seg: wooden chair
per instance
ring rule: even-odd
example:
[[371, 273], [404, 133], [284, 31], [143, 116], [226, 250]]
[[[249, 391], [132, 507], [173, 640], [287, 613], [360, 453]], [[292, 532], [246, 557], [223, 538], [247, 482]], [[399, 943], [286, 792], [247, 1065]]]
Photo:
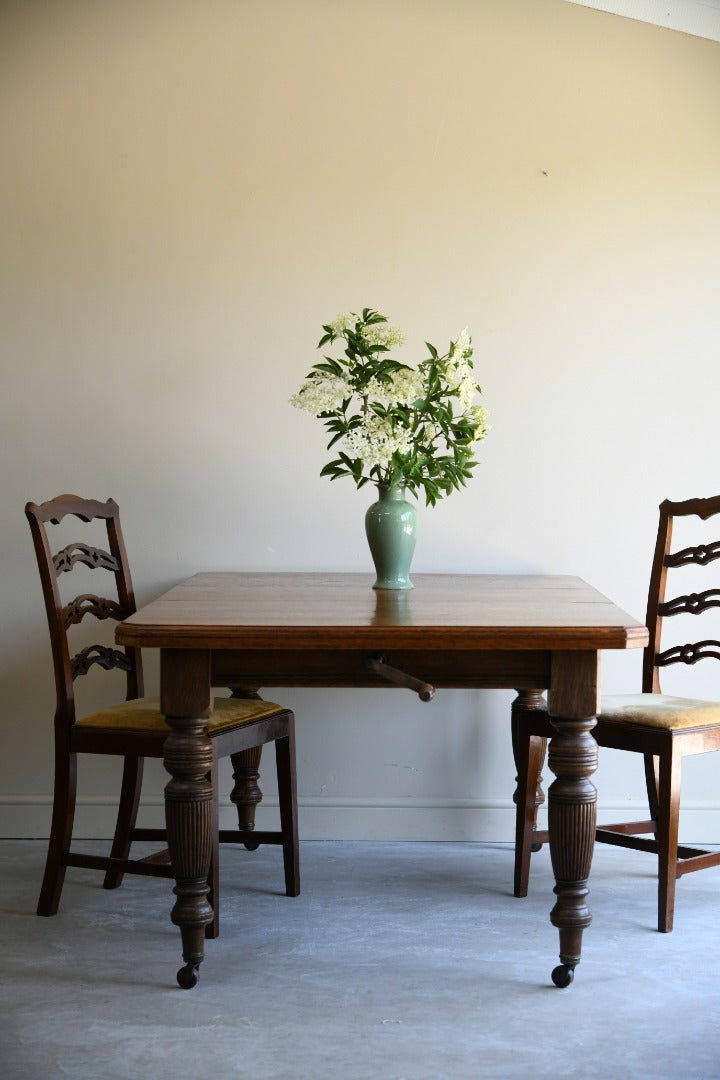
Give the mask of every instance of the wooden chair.
[[[159, 708], [159, 698], [144, 698], [141, 653], [136, 649], [89, 645], [72, 656], [67, 633], [87, 616], [122, 621], [136, 610], [128, 560], [120, 526], [118, 505], [111, 499], [103, 503], [66, 494], [41, 504], [28, 503], [25, 510], [31, 528], [40, 574], [50, 633], [56, 687], [55, 736], [55, 779], [52, 824], [46, 865], [37, 912], [46, 917], [57, 913], [67, 866], [105, 870], [104, 888], [119, 887], [125, 873], [174, 878], [167, 850], [138, 860], [129, 858], [133, 841], [166, 841], [165, 829], [136, 828], [144, 758], [161, 758], [169, 729]], [[208, 938], [219, 935], [219, 841], [241, 843], [253, 850], [261, 843], [282, 844], [286, 895], [299, 895], [299, 871], [294, 731], [293, 713], [260, 698], [216, 698], [207, 729], [213, 752], [211, 777], [215, 798], [209, 898], [214, 910], [214, 921], [205, 929]], [[236, 774], [248, 773], [246, 752], [275, 741], [281, 828], [279, 832], [218, 830], [218, 759], [230, 755]], [[77, 753], [118, 755], [125, 758], [118, 812], [110, 856], [81, 854], [71, 849], [76, 793]], [[82, 716], [76, 716], [74, 682], [96, 664], [103, 670], [120, 669], [126, 674], [126, 701]], [[53, 555], [46, 527], [73, 515], [88, 524], [98, 519], [106, 525], [108, 551], [84, 542], [71, 542]], [[109, 599], [86, 592], [63, 604], [59, 578], [81, 566], [114, 574], [117, 598]], [[233, 791], [242, 830], [244, 809]]]
[[[650, 637], [643, 657], [642, 694], [604, 697], [594, 734], [599, 745], [643, 754], [650, 815], [649, 820], [597, 827], [596, 841], [652, 852], [658, 855], [658, 931], [672, 931], [676, 878], [689, 872], [720, 864], [720, 853], [678, 845], [678, 833], [682, 757], [720, 749], [720, 702], [662, 695], [659, 670], [675, 663], [693, 665], [706, 658], [720, 659], [720, 641], [709, 639], [660, 649], [663, 620], [680, 614], [698, 616], [720, 606], [720, 589], [714, 588], [665, 599], [668, 571], [679, 571], [690, 566], [703, 567], [720, 558], [720, 541], [671, 551], [674, 518], [707, 519], [720, 514], [720, 496], [662, 503], [649, 587], [646, 621]], [[526, 896], [531, 852], [541, 847], [548, 834], [535, 828], [537, 807], [544, 799], [536, 782], [545, 752], [545, 741], [553, 731], [540, 694], [520, 695], [513, 707], [513, 736], [518, 768], [515, 867], [515, 896]]]

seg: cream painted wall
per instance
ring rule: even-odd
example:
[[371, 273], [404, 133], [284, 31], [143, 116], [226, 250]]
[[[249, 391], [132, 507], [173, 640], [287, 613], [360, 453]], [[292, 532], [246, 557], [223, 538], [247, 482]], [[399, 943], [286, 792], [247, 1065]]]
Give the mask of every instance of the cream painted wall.
[[[140, 602], [200, 568], [369, 570], [362, 520], [370, 495], [317, 477], [326, 459], [321, 424], [289, 407], [288, 399], [314, 359], [321, 323], [350, 308], [375, 305], [408, 332], [403, 359], [419, 361], [424, 339], [440, 345], [469, 323], [492, 427], [472, 486], [422, 516], [416, 571], [567, 571], [584, 577], [640, 617], [659, 500], [716, 493], [720, 245], [720, 45], [554, 0], [206, 0], [6, 2], [0, 7], [0, 307], [2, 311], [3, 584], [0, 662], [4, 735], [0, 769], [0, 835], [45, 835], [50, 814], [52, 681], [40, 593], [23, 506], [66, 490], [120, 501]], [[444, 692], [426, 706], [401, 690], [370, 692], [275, 691], [295, 708], [299, 726], [299, 779], [304, 837], [511, 838], [513, 776], [508, 730], [509, 694]], [[699, 840], [720, 836], [715, 761], [690, 762], [685, 834]], [[86, 834], [106, 833], [118, 774], [107, 762], [82, 771], [79, 822]], [[602, 807], [611, 814], [642, 799], [640, 764], [606, 753], [598, 775]], [[607, 655], [606, 689], [638, 686], [640, 655]], [[163, 773], [151, 769], [146, 806], [159, 817]], [[149, 689], [157, 687], [156, 665], [149, 657]], [[272, 781], [266, 780], [266, 813], [272, 813]]]

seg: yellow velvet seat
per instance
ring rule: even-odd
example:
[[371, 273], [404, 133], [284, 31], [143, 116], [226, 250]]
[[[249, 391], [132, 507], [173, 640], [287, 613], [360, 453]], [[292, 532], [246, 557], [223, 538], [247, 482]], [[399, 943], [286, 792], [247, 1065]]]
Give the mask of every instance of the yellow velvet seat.
[[[160, 709], [160, 697], [144, 697], [128, 701], [92, 712], [76, 720], [76, 729], [100, 729], [130, 731], [156, 734], [164, 739], [169, 733], [170, 729]], [[212, 715], [207, 722], [208, 736], [213, 736], [259, 720], [281, 711], [281, 706], [263, 699], [225, 698], [216, 696]]]
[[613, 695], [602, 699], [600, 717], [605, 723], [631, 724], [669, 731], [681, 731], [698, 728], [720, 726], [720, 702], [716, 702], [661, 694], [636, 694], [634, 695]]

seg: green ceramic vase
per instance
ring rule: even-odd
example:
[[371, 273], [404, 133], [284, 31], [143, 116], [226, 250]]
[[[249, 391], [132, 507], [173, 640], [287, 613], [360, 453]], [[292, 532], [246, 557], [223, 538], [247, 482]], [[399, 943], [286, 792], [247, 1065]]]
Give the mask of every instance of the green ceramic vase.
[[368, 508], [365, 518], [366, 533], [377, 576], [373, 589], [409, 589], [413, 587], [409, 577], [409, 571], [415, 547], [417, 531], [417, 509], [405, 499], [405, 488], [400, 486], [389, 488], [378, 484], [378, 500]]

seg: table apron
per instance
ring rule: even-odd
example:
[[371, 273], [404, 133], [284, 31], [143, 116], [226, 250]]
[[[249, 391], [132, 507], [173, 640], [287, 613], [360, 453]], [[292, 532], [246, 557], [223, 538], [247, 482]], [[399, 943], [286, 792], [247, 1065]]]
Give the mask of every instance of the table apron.
[[273, 649], [269, 650], [214, 650], [211, 659], [212, 682], [214, 686], [255, 688], [282, 686], [315, 687], [386, 687], [391, 685], [368, 668], [368, 659], [381, 655], [387, 664], [438, 688], [544, 689], [550, 686], [552, 652], [544, 650], [426, 650], [388, 649], [366, 650], [325, 649], [309, 650]]

